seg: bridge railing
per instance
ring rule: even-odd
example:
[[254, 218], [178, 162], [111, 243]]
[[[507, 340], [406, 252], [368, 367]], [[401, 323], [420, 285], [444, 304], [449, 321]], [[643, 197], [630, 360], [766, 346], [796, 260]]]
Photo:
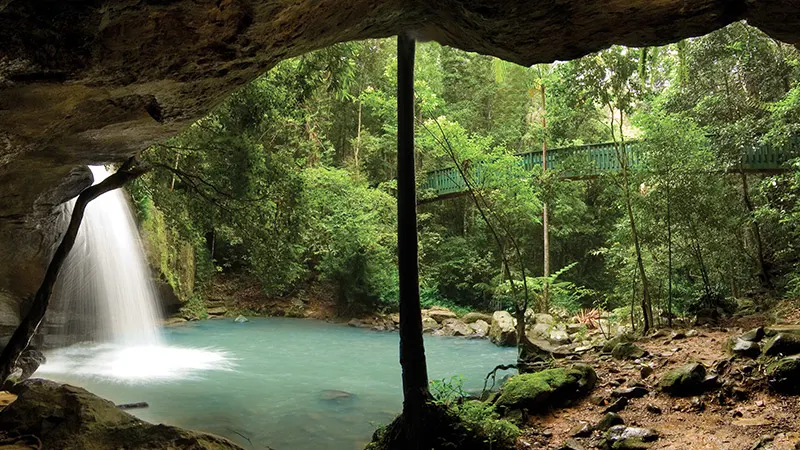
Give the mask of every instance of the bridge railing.
[[[571, 178], [599, 175], [608, 172], [617, 172], [621, 169], [616, 153], [616, 144], [612, 142], [548, 149], [547, 154], [547, 166], [549, 170], [559, 170], [564, 178]], [[800, 136], [794, 136], [786, 146], [773, 146], [761, 145], [743, 152], [741, 158], [741, 168], [750, 171], [775, 171], [782, 170], [786, 162], [800, 154]], [[420, 189], [432, 189], [439, 196], [463, 192], [466, 188], [458, 170], [452, 167], [430, 171], [425, 174], [425, 181], [420, 185]], [[644, 163], [641, 141], [627, 141], [624, 147], [630, 165], [635, 168]], [[517, 155], [526, 171], [542, 165], [541, 149]], [[479, 185], [482, 179], [480, 167], [475, 167], [470, 174]], [[724, 169], [725, 170], [738, 170], [738, 166]]]

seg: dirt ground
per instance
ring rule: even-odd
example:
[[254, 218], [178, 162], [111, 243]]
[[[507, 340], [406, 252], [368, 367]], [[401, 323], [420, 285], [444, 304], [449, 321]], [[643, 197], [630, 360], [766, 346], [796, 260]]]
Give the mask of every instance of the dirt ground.
[[[753, 360], [736, 358], [720, 378], [727, 381], [731, 388], [709, 392], [696, 398], [674, 398], [656, 391], [657, 382], [664, 373], [689, 362], [702, 362], [709, 370], [732, 358], [724, 350], [724, 341], [739, 332], [740, 328], [732, 329], [695, 328], [697, 336], [671, 340], [671, 336], [644, 339], [636, 343], [651, 354], [636, 361], [619, 361], [597, 354], [584, 355], [582, 361], [591, 364], [596, 370], [599, 378], [598, 385], [590, 396], [567, 408], [557, 410], [546, 415], [532, 417], [519, 442], [518, 449], [560, 449], [571, 435], [569, 431], [583, 420], [594, 426], [603, 415], [606, 407], [599, 400], [610, 398], [611, 391], [621, 386], [643, 385], [651, 391], [647, 396], [630, 400], [628, 405], [619, 413], [626, 425], [656, 429], [660, 437], [650, 448], [679, 450], [694, 449], [722, 450], [755, 449], [793, 450], [800, 449], [800, 398], [777, 395], [768, 390], [762, 372], [763, 368]], [[599, 431], [591, 438], [575, 438], [586, 449], [597, 448]], [[650, 365], [655, 372], [643, 379], [640, 370], [642, 365]], [[758, 325], [757, 320], [737, 325]], [[654, 408], [648, 406], [654, 406], [661, 410], [660, 414], [651, 412]]]

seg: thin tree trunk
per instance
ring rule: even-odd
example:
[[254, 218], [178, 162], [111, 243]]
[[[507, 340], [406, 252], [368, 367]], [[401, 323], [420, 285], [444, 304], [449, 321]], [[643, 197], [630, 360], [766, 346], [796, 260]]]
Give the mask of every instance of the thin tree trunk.
[[[545, 282], [543, 286], [541, 311], [545, 313], [549, 313], [549, 283], [546, 279], [550, 274], [550, 253], [549, 230], [549, 214], [547, 200], [543, 204], [543, 275], [545, 278]], [[547, 140], [546, 129], [547, 125], [546, 118], [546, 97], [545, 86], [542, 80], [540, 90], [543, 113], [542, 114], [542, 130], [543, 135], [542, 142], [542, 162], [543, 172], [547, 172]]]
[[628, 174], [628, 160], [625, 145], [624, 136], [622, 132], [624, 120], [623, 112], [620, 110], [620, 142], [615, 145], [615, 152], [620, 165], [623, 178], [623, 189], [625, 204], [635, 248], [637, 265], [639, 269], [642, 286], [643, 333], [647, 333], [650, 329], [652, 322], [652, 313], [648, 286], [648, 282], [643, 262], [640, 242], [635, 220], [633, 213]]
[[672, 329], [672, 240], [671, 217], [671, 199], [670, 195], [671, 173], [668, 173], [667, 194], [667, 220], [668, 242], [668, 326]]
[[762, 239], [758, 222], [753, 215], [755, 209], [749, 194], [749, 186], [746, 173], [742, 170], [740, 172], [742, 181], [743, 199], [750, 216], [752, 230], [756, 246], [757, 255], [757, 261], [759, 272], [759, 277], [763, 287], [769, 290], [772, 290], [772, 283], [768, 272], [766, 268]]
[[397, 158], [398, 226], [398, 259], [400, 310], [400, 360], [404, 395], [403, 422], [406, 428], [407, 448], [414, 450], [423, 450], [422, 437], [424, 433], [422, 419], [429, 398], [428, 381], [424, 345], [422, 333], [419, 285], [417, 224], [414, 147], [414, 74], [415, 40], [402, 33], [398, 38], [397, 46], [398, 68], [397, 74], [398, 154]]
[[85, 189], [78, 197], [73, 208], [70, 221], [66, 231], [47, 268], [43, 281], [36, 293], [33, 301], [28, 312], [16, 329], [0, 356], [0, 382], [5, 383], [12, 372], [20, 355], [28, 346], [31, 340], [37, 331], [47, 311], [53, 288], [57, 280], [61, 268], [73, 246], [83, 218], [86, 206], [93, 200], [104, 193], [121, 187], [147, 171], [145, 166], [133, 167], [136, 162], [132, 157], [116, 172], [101, 182]]
[[357, 175], [359, 171], [359, 155], [361, 143], [362, 123], [362, 102], [359, 96], [358, 103], [358, 115], [357, 134], [355, 146], [354, 151], [354, 169]]

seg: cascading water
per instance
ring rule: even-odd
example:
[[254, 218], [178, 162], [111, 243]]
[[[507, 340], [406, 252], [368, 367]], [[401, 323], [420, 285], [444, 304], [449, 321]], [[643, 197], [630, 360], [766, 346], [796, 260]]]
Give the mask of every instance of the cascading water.
[[[95, 341], [127, 345], [157, 345], [161, 343], [160, 325], [161, 319], [156, 293], [152, 283], [131, 209], [122, 190], [118, 189], [104, 194], [88, 204], [73, 248], [66, 260], [54, 291], [54, 303], [61, 305], [64, 312], [72, 317], [66, 328], [67, 333], [75, 337], [85, 337]], [[90, 166], [96, 185], [111, 174], [102, 166]], [[65, 229], [75, 200], [66, 205]]]
[[[185, 377], [197, 371], [217, 369], [227, 370], [231, 366], [225, 353], [208, 349], [183, 348], [164, 345], [161, 332], [161, 317], [159, 303], [150, 275], [131, 209], [122, 190], [114, 190], [101, 195], [88, 204], [74, 246], [64, 264], [54, 289], [51, 308], [45, 320], [45, 344], [49, 341], [51, 346], [75, 345], [46, 352], [47, 362], [37, 373], [57, 379], [67, 375], [78, 375], [105, 378], [124, 382]], [[111, 174], [103, 166], [91, 166], [96, 185]], [[69, 221], [74, 201], [63, 206], [64, 230]]]

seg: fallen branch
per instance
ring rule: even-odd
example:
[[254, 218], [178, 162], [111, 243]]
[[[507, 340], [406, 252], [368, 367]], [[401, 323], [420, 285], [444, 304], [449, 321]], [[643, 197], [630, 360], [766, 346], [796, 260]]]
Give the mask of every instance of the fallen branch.
[[54, 254], [48, 267], [41, 285], [36, 294], [28, 312], [17, 328], [0, 356], [0, 382], [5, 384], [12, 372], [20, 355], [28, 346], [39, 327], [47, 310], [52, 292], [62, 266], [74, 244], [88, 203], [104, 193], [121, 187], [146, 172], [150, 168], [139, 164], [133, 156], [122, 165], [118, 171], [99, 183], [85, 189], [78, 197], [73, 208], [70, 222], [59, 246]]

